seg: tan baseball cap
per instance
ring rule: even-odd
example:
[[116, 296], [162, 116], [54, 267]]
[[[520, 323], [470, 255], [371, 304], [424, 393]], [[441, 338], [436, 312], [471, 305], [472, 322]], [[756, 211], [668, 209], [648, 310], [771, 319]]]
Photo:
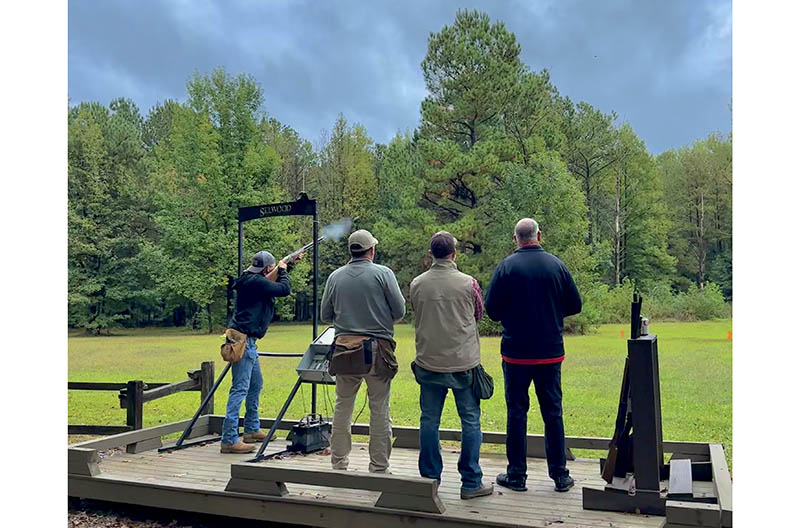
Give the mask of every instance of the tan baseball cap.
[[373, 237], [369, 231], [362, 229], [354, 232], [349, 236], [348, 243], [350, 249], [356, 251], [363, 251], [371, 248], [378, 244], [378, 240]]

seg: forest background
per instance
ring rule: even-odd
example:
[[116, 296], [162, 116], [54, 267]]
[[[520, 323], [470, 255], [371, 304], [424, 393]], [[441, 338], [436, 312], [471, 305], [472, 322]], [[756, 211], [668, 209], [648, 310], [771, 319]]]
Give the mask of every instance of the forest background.
[[[373, 142], [365, 128], [341, 115], [314, 143], [269, 115], [263, 87], [247, 73], [197, 72], [188, 80], [186, 100], [160, 102], [144, 115], [129, 98], [121, 97], [108, 104], [85, 102], [68, 107], [68, 326], [96, 335], [117, 327], [186, 326], [213, 332], [226, 324], [232, 305], [231, 283], [237, 272], [237, 207], [294, 200], [302, 190], [319, 201], [321, 226], [347, 217], [379, 238], [376, 261], [393, 269], [405, 294], [412, 278], [427, 269], [429, 236], [443, 228], [459, 239], [458, 268], [476, 277], [485, 291], [496, 264], [515, 248], [511, 236], [516, 220], [528, 216], [539, 220], [545, 249], [561, 258], [572, 272], [584, 300], [583, 312], [567, 321], [570, 332], [586, 333], [600, 323], [625, 322], [634, 287], [645, 295], [645, 315], [656, 320], [702, 320], [729, 316], [732, 303], [732, 135], [716, 133], [686, 146], [653, 156], [631, 126], [615, 115], [560, 95], [546, 70], [533, 71], [520, 60], [521, 46], [504, 24], [476, 11], [460, 11], [452, 24], [429, 36], [427, 53], [421, 65], [428, 94], [421, 102], [418, 128], [398, 134], [387, 144]], [[279, 257], [311, 240], [310, 219], [285, 217], [245, 224], [245, 257], [264, 248]], [[279, 303], [276, 318], [285, 321], [308, 319], [311, 294], [310, 263], [304, 260], [291, 274], [293, 296]], [[331, 271], [348, 261], [344, 241], [320, 244], [320, 288]], [[484, 319], [481, 333], [496, 333], [498, 326]]]

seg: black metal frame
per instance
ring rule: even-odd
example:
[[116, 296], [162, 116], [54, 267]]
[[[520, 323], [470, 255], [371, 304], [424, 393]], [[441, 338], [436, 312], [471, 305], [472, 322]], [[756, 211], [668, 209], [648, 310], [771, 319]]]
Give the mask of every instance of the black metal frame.
[[[317, 201], [309, 199], [307, 194], [303, 192], [298, 197], [298, 201], [247, 207], [239, 207], [238, 212], [238, 276], [243, 273], [243, 225], [246, 221], [279, 216], [312, 216], [313, 246], [313, 328], [312, 342], [317, 338], [318, 328], [318, 227]], [[175, 445], [160, 448], [159, 452], [181, 449], [202, 443], [218, 441], [221, 437], [186, 443], [185, 442], [201, 413], [230, 369], [231, 364], [227, 363], [225, 368], [203, 401], [192, 419]], [[263, 453], [279, 423], [300, 386], [304, 381], [299, 378], [266, 439], [257, 454], [257, 460], [264, 458]], [[259, 352], [259, 356], [274, 357], [302, 357], [304, 354], [284, 354], [265, 352]], [[317, 401], [317, 387], [315, 382], [305, 382], [312, 384], [312, 413], [316, 413]]]

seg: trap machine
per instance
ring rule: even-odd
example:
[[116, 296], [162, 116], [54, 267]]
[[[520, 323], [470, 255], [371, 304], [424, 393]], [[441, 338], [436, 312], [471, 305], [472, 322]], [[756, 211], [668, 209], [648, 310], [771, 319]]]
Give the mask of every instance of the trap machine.
[[[318, 336], [318, 243], [326, 237], [319, 237], [319, 230], [316, 200], [310, 200], [304, 191], [298, 197], [298, 201], [247, 207], [239, 207], [238, 212], [238, 274], [241, 275], [243, 268], [243, 224], [248, 221], [263, 218], [297, 215], [312, 216], [313, 242], [290, 254], [291, 257], [302, 251], [312, 248], [313, 254], [312, 277], [313, 304], [312, 317], [312, 342], [305, 353], [284, 353], [258, 352], [259, 356], [288, 358], [293, 356], [302, 358], [297, 368], [298, 378], [288, 397], [252, 462], [259, 461], [267, 457], [264, 453], [293, 399], [302, 385], [306, 383], [311, 385], [311, 413], [293, 427], [291, 434], [292, 445], [286, 450], [305, 453], [323, 449], [329, 445], [331, 426], [317, 411], [317, 384], [335, 385], [335, 377], [328, 374], [328, 354], [334, 338], [334, 328], [329, 326], [322, 334]], [[222, 437], [186, 442], [194, 426], [230, 369], [232, 364], [228, 362], [175, 445], [160, 448], [159, 452], [183, 449], [195, 445], [218, 441]]]

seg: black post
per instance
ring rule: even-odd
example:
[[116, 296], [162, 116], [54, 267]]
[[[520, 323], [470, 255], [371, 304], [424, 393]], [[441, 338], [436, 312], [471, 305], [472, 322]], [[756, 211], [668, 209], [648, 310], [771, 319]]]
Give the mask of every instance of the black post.
[[660, 390], [658, 371], [657, 338], [652, 334], [628, 341], [630, 371], [633, 424], [633, 461], [637, 492], [652, 491], [656, 493], [660, 492], [660, 471], [663, 464], [663, 453]]
[[[313, 210], [313, 257], [314, 261], [313, 268], [313, 331], [312, 342], [317, 338], [318, 332], [318, 243], [318, 219], [316, 201], [314, 201]], [[312, 394], [311, 413], [316, 415], [317, 409], [317, 384], [312, 382]]]
[[312, 342], [316, 339], [318, 330], [318, 239], [318, 219], [316, 201], [314, 201], [313, 210], [313, 294], [313, 331]]
[[127, 404], [127, 425], [132, 427], [135, 430], [142, 429], [143, 401], [144, 382], [140, 380], [135, 381], [128, 381], [126, 394]]

